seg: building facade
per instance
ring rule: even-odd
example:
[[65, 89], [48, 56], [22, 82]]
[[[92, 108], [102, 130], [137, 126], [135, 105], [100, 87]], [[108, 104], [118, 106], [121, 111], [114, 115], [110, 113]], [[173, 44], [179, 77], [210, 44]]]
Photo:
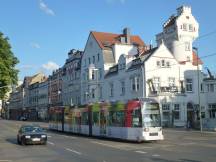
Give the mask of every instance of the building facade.
[[68, 57], [63, 67], [64, 71], [62, 78], [62, 95], [63, 105], [68, 106], [80, 105], [81, 103], [81, 76], [80, 78], [81, 72], [81, 60], [83, 53], [82, 51], [77, 50], [73, 49], [68, 53]]

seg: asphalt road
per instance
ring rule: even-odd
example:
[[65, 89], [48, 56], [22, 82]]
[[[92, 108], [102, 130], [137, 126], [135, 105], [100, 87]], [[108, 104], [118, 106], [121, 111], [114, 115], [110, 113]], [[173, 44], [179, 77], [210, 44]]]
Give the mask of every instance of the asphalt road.
[[[52, 132], [48, 131], [48, 142], [46, 146], [42, 145], [35, 145], [21, 146], [16, 143], [16, 137], [17, 131], [20, 125], [27, 122], [0, 120], [0, 162], [72, 162], [142, 162], [150, 162], [154, 161], [159, 162], [216, 162], [216, 133], [205, 133], [201, 134], [196, 131], [187, 131], [180, 129], [164, 129], [165, 140], [156, 142], [144, 143], [135, 143], [94, 138]], [[47, 127], [47, 123], [40, 123], [42, 126]]]

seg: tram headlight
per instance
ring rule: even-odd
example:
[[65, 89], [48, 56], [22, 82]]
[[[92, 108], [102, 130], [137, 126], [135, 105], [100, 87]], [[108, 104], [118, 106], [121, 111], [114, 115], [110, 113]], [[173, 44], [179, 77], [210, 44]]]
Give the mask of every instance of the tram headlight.
[[144, 128], [144, 131], [147, 132], [149, 131], [149, 128]]

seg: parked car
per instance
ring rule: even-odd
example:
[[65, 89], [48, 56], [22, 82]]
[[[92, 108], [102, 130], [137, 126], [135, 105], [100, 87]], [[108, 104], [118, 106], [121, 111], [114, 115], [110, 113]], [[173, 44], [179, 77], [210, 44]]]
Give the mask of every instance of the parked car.
[[42, 144], [46, 145], [47, 141], [47, 135], [42, 127], [35, 125], [22, 125], [19, 130], [17, 136], [17, 143], [22, 145], [31, 144]]
[[24, 116], [21, 116], [20, 119], [20, 121], [26, 121], [28, 119]]

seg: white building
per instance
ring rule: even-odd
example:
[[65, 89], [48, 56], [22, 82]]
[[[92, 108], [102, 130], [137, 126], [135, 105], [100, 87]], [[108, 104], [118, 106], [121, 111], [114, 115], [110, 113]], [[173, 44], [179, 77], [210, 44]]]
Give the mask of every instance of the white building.
[[98, 32], [90, 32], [85, 48], [84, 53], [82, 58], [81, 69], [81, 103], [83, 104], [100, 101], [103, 101], [107, 99], [106, 96], [108, 92], [105, 83], [104, 77], [108, 71], [110, 67], [112, 67], [118, 63], [119, 57], [123, 54], [132, 56], [136, 54], [139, 49], [144, 46], [144, 42], [140, 38], [139, 36], [130, 35], [130, 31], [127, 28], [123, 30], [123, 34], [118, 34]]
[[196, 50], [193, 50], [193, 42], [198, 36], [199, 25], [191, 13], [191, 7], [183, 6], [177, 9], [177, 15], [171, 17], [163, 26], [163, 32], [156, 36], [158, 47], [149, 50], [138, 36], [131, 36], [129, 30], [125, 29], [122, 35], [107, 33], [91, 32], [87, 42], [82, 60], [82, 67], [81, 71], [82, 75], [81, 84], [82, 103], [102, 101], [116, 101], [120, 100], [125, 102], [130, 99], [144, 97], [152, 97], [158, 100], [161, 105], [162, 119], [164, 125], [171, 126], [185, 126], [188, 120], [194, 127], [199, 116], [199, 104], [203, 111], [206, 109], [204, 97], [204, 93], [200, 93], [203, 84], [202, 61], [198, 58]]

